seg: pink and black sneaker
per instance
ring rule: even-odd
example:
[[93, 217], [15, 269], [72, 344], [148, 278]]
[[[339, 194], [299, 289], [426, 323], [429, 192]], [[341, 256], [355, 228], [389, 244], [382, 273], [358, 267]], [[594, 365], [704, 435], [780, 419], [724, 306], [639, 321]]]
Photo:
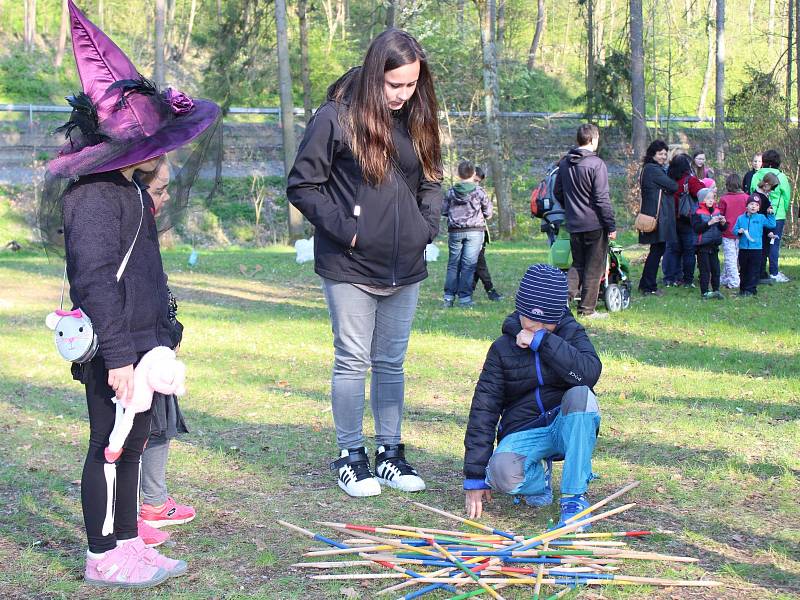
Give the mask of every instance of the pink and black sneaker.
[[190, 506], [177, 504], [172, 497], [168, 497], [166, 502], [161, 508], [156, 508], [148, 504], [142, 504], [140, 512], [141, 519], [149, 526], [156, 528], [187, 523], [193, 520], [197, 514], [194, 508]]

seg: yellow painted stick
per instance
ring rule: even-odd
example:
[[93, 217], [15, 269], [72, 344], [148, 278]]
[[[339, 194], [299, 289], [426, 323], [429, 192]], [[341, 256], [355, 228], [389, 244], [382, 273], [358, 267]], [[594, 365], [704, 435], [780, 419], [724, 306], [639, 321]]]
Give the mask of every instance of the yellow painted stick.
[[501, 595], [487, 584], [486, 585], [480, 577], [469, 569], [469, 567], [447, 550], [437, 543], [431, 538], [428, 542], [443, 555], [448, 560], [452, 561], [474, 581], [484, 589], [491, 596], [497, 600], [504, 600]]
[[598, 509], [624, 494], [640, 485], [640, 481], [634, 481], [602, 500], [592, 505], [565, 521], [565, 524], [573, 523], [581, 518], [597, 509]]

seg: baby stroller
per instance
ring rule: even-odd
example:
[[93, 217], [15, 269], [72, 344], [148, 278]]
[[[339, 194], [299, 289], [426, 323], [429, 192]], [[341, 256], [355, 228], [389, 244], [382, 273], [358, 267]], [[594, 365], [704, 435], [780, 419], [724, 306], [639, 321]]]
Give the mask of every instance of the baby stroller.
[[[630, 263], [623, 254], [623, 248], [614, 241], [610, 241], [606, 260], [606, 267], [601, 281], [599, 297], [603, 300], [608, 312], [615, 312], [629, 308], [631, 301]], [[572, 264], [570, 237], [566, 227], [564, 211], [557, 203], [552, 210], [543, 214], [541, 230], [547, 234], [550, 246], [549, 248], [548, 263], [562, 270], [568, 271]]]

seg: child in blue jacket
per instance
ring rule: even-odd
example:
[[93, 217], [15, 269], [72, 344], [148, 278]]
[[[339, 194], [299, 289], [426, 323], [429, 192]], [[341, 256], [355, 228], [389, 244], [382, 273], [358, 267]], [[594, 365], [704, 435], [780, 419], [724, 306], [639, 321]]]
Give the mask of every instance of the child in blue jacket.
[[740, 292], [740, 296], [751, 296], [757, 294], [757, 289], [762, 248], [762, 237], [765, 229], [773, 229], [776, 225], [774, 210], [771, 206], [766, 210], [767, 215], [759, 214], [759, 208], [763, 202], [768, 200], [762, 192], [754, 192], [748, 200], [746, 212], [737, 219], [733, 229], [739, 240]]
[[691, 218], [692, 228], [696, 235], [695, 240], [695, 249], [700, 275], [701, 298], [706, 299], [725, 299], [720, 290], [720, 265], [718, 253], [719, 247], [722, 242], [722, 232], [726, 229], [727, 223], [725, 217], [721, 214], [716, 202], [716, 188], [703, 188], [698, 193], [698, 206]]

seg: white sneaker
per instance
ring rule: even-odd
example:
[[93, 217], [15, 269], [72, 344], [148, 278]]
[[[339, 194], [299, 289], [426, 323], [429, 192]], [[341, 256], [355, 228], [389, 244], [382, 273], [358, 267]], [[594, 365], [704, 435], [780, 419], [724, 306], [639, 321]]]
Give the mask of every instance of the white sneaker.
[[774, 282], [781, 283], [786, 283], [790, 281], [790, 279], [781, 272], [780, 272], [776, 275], [770, 275], [770, 277]]
[[368, 456], [364, 447], [348, 449], [341, 449], [340, 458], [331, 463], [331, 470], [338, 469], [338, 484], [340, 488], [352, 497], [367, 497], [381, 494], [381, 487], [371, 470], [369, 464]]
[[425, 483], [414, 468], [405, 460], [404, 449], [404, 444], [382, 446], [376, 450], [376, 474], [380, 483], [405, 492], [413, 492], [425, 490]]

